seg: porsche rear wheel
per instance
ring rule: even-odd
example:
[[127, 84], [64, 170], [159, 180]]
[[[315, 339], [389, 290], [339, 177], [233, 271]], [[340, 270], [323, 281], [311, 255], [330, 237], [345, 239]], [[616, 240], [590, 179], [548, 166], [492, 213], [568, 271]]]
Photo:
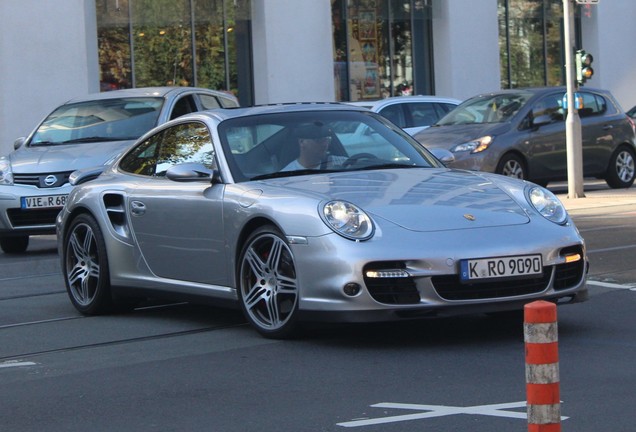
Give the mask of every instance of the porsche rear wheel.
[[258, 229], [249, 236], [242, 250], [239, 261], [238, 276], [238, 289], [241, 306], [246, 317], [252, 326], [263, 336], [277, 339], [288, 338], [294, 335], [297, 329], [298, 301], [298, 289], [296, 271], [293, 255], [283, 234], [273, 226], [266, 226]]
[[65, 236], [63, 247], [62, 269], [68, 294], [73, 305], [83, 314], [92, 315], [107, 313], [113, 311], [114, 305], [111, 294], [108, 266], [108, 260], [102, 233], [95, 219], [88, 215], [79, 215], [72, 222], [68, 231]]

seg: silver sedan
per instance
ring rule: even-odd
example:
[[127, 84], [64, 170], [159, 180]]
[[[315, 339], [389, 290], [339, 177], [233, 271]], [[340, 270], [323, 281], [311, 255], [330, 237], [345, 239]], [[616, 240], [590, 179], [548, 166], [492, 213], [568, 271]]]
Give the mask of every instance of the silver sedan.
[[[460, 314], [522, 310], [524, 303], [543, 298], [560, 304], [586, 300], [587, 261], [584, 241], [558, 199], [550, 191], [531, 183], [494, 174], [448, 169], [406, 133], [376, 113], [342, 104], [313, 104], [305, 103], [201, 112], [184, 116], [152, 130], [96, 178], [94, 170], [76, 171], [70, 178], [75, 186], [57, 220], [58, 242], [64, 278], [71, 302], [83, 314], [100, 314], [134, 306], [143, 298], [158, 296], [189, 300], [205, 300], [241, 307], [248, 321], [265, 337], [291, 337], [305, 321], [369, 322]], [[361, 127], [367, 128], [368, 141], [349, 137]]]

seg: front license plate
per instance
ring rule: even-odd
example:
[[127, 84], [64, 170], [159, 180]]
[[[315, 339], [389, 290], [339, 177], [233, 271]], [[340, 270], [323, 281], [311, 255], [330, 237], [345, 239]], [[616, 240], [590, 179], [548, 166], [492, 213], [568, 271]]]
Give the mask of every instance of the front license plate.
[[493, 279], [510, 277], [531, 276], [542, 275], [542, 259], [541, 255], [525, 255], [523, 256], [517, 256], [497, 257], [467, 260], [460, 260], [460, 279], [463, 281], [469, 281], [485, 279]]
[[68, 195], [53, 195], [51, 196], [46, 196], [24, 197], [21, 198], [21, 209], [34, 209], [57, 208], [62, 208], [67, 200]]

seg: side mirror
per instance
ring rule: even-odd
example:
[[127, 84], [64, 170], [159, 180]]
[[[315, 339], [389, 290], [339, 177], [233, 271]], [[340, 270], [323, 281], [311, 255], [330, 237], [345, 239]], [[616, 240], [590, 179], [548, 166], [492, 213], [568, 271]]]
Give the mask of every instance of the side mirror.
[[208, 181], [216, 183], [220, 180], [219, 177], [218, 171], [210, 169], [199, 163], [184, 163], [171, 166], [166, 172], [166, 177], [172, 181], [181, 182], [185, 182]]
[[455, 161], [455, 159], [453, 153], [446, 149], [440, 148], [432, 148], [434, 149], [430, 149], [430, 152], [440, 161], [445, 165], [449, 164]]
[[22, 146], [26, 141], [26, 137], [20, 137], [14, 141], [14, 150], [15, 150]]
[[537, 127], [552, 123], [553, 119], [550, 115], [544, 115], [546, 114], [535, 117], [532, 122], [533, 127]]

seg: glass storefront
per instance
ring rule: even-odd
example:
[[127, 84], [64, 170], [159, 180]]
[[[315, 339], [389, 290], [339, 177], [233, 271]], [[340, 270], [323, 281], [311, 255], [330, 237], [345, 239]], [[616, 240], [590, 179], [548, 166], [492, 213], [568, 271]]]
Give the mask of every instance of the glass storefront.
[[252, 100], [250, 13], [250, 0], [96, 0], [101, 91], [121, 88], [174, 85], [179, 86], [195, 86], [230, 91], [238, 97], [242, 105], [250, 105]]
[[332, 0], [332, 12], [333, 26], [335, 97], [338, 101], [378, 99], [390, 96], [417, 94], [431, 94], [433, 89], [432, 72], [431, 7], [425, 0]]
[[511, 88], [537, 86], [554, 86], [565, 85], [565, 79], [563, 43], [564, 34], [563, 27], [563, 0], [498, 0], [498, 10], [500, 50], [501, 88]]

